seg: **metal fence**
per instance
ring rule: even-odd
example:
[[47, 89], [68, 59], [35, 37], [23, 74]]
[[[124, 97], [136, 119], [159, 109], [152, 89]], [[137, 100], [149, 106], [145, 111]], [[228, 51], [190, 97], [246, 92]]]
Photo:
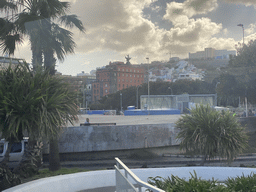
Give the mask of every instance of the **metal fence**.
[[115, 168], [116, 176], [116, 192], [142, 192], [143, 189], [148, 189], [154, 192], [164, 192], [164, 190], [159, 189], [147, 183], [142, 181], [118, 158], [115, 158], [116, 162]]

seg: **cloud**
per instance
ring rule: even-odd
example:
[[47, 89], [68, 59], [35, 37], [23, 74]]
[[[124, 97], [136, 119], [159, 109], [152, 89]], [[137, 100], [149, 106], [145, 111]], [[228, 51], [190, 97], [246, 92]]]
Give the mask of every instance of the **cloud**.
[[249, 35], [253, 33], [255, 33], [256, 25], [255, 24], [251, 24], [248, 26], [250, 27], [245, 29], [245, 33]]
[[247, 6], [256, 5], [256, 1], [254, 0], [223, 0], [228, 3], [243, 4]]
[[201, 14], [205, 14], [212, 11], [217, 8], [218, 4], [217, 5], [217, 0], [188, 0], [183, 3], [172, 2], [167, 4], [166, 14], [164, 15], [164, 19], [168, 20], [174, 23], [178, 22], [183, 19], [185, 15], [186, 16], [189, 18], [190, 18], [195, 15]]
[[[222, 31], [222, 24], [216, 23], [205, 17], [201, 18], [191, 18], [195, 15], [207, 13], [217, 8], [217, 0], [188, 0], [183, 3], [172, 2], [167, 4], [166, 12], [164, 19], [170, 20], [173, 24], [172, 29], [161, 29], [148, 18], [144, 15], [143, 10], [148, 7], [153, 11], [154, 5], [152, 0], [101, 0], [87, 1], [87, 3], [83, 3], [83, 0], [76, 0], [72, 5], [71, 12], [77, 14], [83, 22], [86, 29], [86, 34], [75, 32], [75, 38], [77, 45], [76, 53], [80, 53], [84, 52], [89, 53], [94, 51], [111, 50], [119, 53], [122, 55], [130, 54], [133, 58], [133, 62], [137, 61], [139, 62], [141, 58], [145, 60], [146, 55], [155, 60], [157, 59], [162, 60], [169, 57], [168, 52], [175, 56], [186, 57], [189, 52], [193, 52], [204, 49], [204, 46], [211, 47], [207, 42], [212, 42], [214, 46], [227, 47], [229, 42], [231, 47], [235, 43], [230, 39], [224, 42], [224, 39], [212, 39], [212, 37]], [[159, 7], [154, 7], [158, 9]]]

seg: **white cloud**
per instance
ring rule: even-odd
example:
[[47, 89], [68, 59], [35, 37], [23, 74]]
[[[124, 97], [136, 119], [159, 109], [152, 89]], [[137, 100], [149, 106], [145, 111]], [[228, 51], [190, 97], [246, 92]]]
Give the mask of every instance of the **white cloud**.
[[256, 5], [256, 1], [254, 0], [223, 0], [228, 3], [243, 4], [247, 6]]
[[255, 33], [256, 25], [255, 24], [251, 24], [248, 26], [250, 27], [245, 29], [245, 33], [249, 35], [253, 33]]
[[166, 14], [164, 15], [164, 19], [169, 20], [173, 23], [180, 22], [186, 15], [189, 19], [190, 18], [195, 15], [201, 14], [205, 14], [212, 11], [217, 8], [218, 4], [217, 5], [217, 0], [188, 0], [183, 3], [172, 2], [167, 4]]

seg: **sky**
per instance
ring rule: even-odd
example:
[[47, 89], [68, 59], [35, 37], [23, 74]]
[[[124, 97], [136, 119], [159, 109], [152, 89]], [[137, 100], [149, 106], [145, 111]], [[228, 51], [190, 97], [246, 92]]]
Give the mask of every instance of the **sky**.
[[[125, 56], [128, 55], [132, 58], [130, 62], [134, 64], [147, 63], [146, 57], [149, 57], [149, 62], [156, 61], [168, 61], [170, 57], [188, 58], [188, 54], [204, 50], [204, 48], [211, 47], [218, 50], [222, 49], [235, 50], [235, 45], [242, 42], [243, 32], [242, 27], [236, 26], [241, 23], [244, 27], [245, 43], [256, 38], [256, 0], [68, 0], [71, 4], [71, 8], [69, 14], [76, 14], [82, 22], [86, 30], [84, 34], [76, 30], [72, 30], [76, 44], [75, 53], [67, 56], [63, 62], [57, 62], [57, 70], [64, 75], [70, 75], [75, 76], [83, 71], [88, 74], [91, 70], [108, 65], [110, 61], [121, 61], [125, 62]], [[31, 53], [29, 41], [25, 41], [18, 48], [14, 56], [18, 58], [25, 58], [27, 62], [31, 62]]]

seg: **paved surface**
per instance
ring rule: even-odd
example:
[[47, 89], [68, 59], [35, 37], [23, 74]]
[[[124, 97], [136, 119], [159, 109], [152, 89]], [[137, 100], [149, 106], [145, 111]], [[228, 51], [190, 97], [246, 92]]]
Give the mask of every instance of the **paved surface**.
[[[80, 126], [80, 123], [84, 123], [87, 117], [88, 119], [89, 117], [90, 123], [116, 123], [116, 125], [128, 125], [147, 124], [157, 124], [174, 123], [179, 119], [181, 115], [159, 115], [139, 116], [131, 116], [113, 115], [79, 115], [79, 121], [74, 123], [74, 126]], [[69, 124], [68, 124], [68, 126], [73, 126]]]

